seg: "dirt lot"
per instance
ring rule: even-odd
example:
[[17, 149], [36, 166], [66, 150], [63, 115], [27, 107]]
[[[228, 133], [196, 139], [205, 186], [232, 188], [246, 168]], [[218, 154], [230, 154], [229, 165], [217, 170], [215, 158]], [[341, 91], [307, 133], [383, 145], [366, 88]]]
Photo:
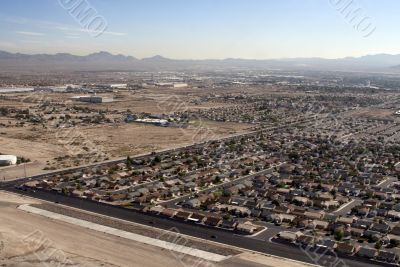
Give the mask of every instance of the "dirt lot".
[[362, 108], [352, 112], [353, 116], [359, 117], [360, 118], [367, 119], [386, 120], [384, 119], [394, 120], [398, 122], [400, 121], [400, 117], [394, 115], [394, 110], [383, 109], [373, 108]]
[[[25, 171], [28, 176], [43, 172], [43, 170], [46, 166], [46, 161], [63, 154], [63, 149], [61, 146], [49, 143], [48, 142], [39, 140], [40, 133], [34, 133], [26, 129], [22, 128], [10, 129], [1, 129], [8, 134], [0, 136], [0, 153], [16, 155], [22, 157], [28, 158], [32, 161], [25, 166], [21, 165], [13, 167], [6, 167], [0, 168], [0, 179], [5, 180], [12, 179], [16, 177], [22, 177], [25, 175]], [[27, 135], [31, 135], [35, 138], [25, 138]]]
[[84, 134], [93, 138], [94, 143], [102, 149], [111, 153], [112, 157], [119, 156], [124, 156], [146, 152], [192, 144], [196, 142], [201, 142], [207, 139], [219, 138], [233, 133], [245, 131], [251, 127], [244, 125], [232, 123], [203, 122], [194, 124], [187, 129], [170, 128], [160, 127], [134, 123], [132, 124], [125, 124], [114, 126], [90, 127], [81, 130]]

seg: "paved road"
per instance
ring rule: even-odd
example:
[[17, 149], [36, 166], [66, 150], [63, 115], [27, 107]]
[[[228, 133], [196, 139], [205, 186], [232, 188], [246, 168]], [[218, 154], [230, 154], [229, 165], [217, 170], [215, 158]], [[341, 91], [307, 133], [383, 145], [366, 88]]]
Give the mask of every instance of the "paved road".
[[[229, 231], [220, 230], [203, 226], [177, 221], [148, 214], [145, 214], [121, 208], [77, 198], [69, 197], [50, 192], [44, 191], [27, 192], [18, 190], [8, 186], [7, 191], [28, 195], [32, 197], [62, 204], [76, 208], [125, 220], [146, 225], [151, 225], [158, 228], [167, 230], [172, 228], [177, 229], [183, 234], [234, 246], [240, 247], [246, 249], [274, 255], [314, 264], [317, 263], [311, 259], [307, 254], [296, 246], [290, 246], [285, 244], [273, 243], [234, 234]], [[350, 259], [343, 259], [347, 266], [356, 267], [371, 267], [376, 265], [369, 262], [361, 262], [355, 257]], [[318, 263], [326, 262], [327, 263], [332, 263], [332, 258], [326, 255], [318, 259]], [[324, 266], [330, 266], [329, 264]]]
[[340, 208], [333, 213], [336, 215], [345, 216], [355, 207], [362, 204], [363, 202], [363, 200], [359, 199], [353, 199], [353, 200], [345, 204], [340, 207], [338, 207]]
[[395, 177], [389, 177], [377, 185], [379, 186], [379, 187], [383, 189], [386, 188], [390, 187], [393, 183], [398, 181], [399, 180]]

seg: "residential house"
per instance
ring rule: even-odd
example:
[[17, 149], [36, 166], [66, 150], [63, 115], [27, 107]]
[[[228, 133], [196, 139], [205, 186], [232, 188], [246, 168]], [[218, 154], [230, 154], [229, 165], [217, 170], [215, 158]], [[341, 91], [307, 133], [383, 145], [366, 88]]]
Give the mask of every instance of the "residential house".
[[340, 242], [338, 243], [337, 244], [336, 251], [343, 254], [350, 255], [357, 253], [359, 249], [359, 247], [357, 244], [353, 243], [350, 243]]
[[170, 218], [174, 217], [177, 213], [179, 211], [172, 209], [167, 208], [165, 209], [161, 212], [161, 215], [166, 217]]
[[175, 218], [179, 220], [184, 221], [188, 220], [189, 216], [190, 218], [193, 213], [192, 212], [184, 211], [178, 211], [175, 216]]
[[367, 247], [361, 247], [357, 254], [358, 256], [370, 259], [374, 259], [377, 255], [378, 253], [376, 249], [375, 248]]
[[195, 198], [190, 200], [189, 200], [184, 203], [183, 206], [184, 207], [192, 209], [196, 209], [200, 207], [202, 203], [201, 202], [199, 199]]
[[215, 227], [220, 226], [220, 225], [222, 222], [222, 218], [218, 217], [211, 216], [207, 216], [206, 220], [204, 222], [206, 225]]
[[380, 251], [379, 251], [377, 256], [376, 257], [377, 260], [383, 261], [387, 262], [392, 263], [396, 262], [398, 258], [396, 254], [393, 252], [391, 252], [382, 250]]
[[277, 236], [279, 239], [290, 242], [294, 242], [302, 235], [304, 235], [300, 232], [282, 231], [283, 232], [279, 232]]
[[236, 230], [240, 232], [242, 232], [248, 234], [253, 234], [256, 230], [257, 232], [258, 227], [249, 222], [246, 222], [242, 223], [238, 223], [236, 227]]
[[149, 212], [154, 214], [158, 214], [162, 213], [162, 212], [165, 208], [161, 206], [154, 206], [156, 207], [151, 207], [149, 210]]
[[371, 229], [371, 230], [376, 231], [380, 233], [385, 234], [389, 233], [391, 229], [389, 225], [385, 224], [374, 224]]
[[222, 224], [221, 225], [222, 228], [229, 229], [235, 229], [238, 223], [236, 221], [228, 220], [223, 220]]
[[353, 237], [358, 239], [359, 238], [363, 236], [364, 232], [364, 230], [363, 229], [355, 228], [351, 228], [350, 232], [352, 236]]
[[325, 214], [323, 211], [308, 211], [304, 212], [304, 217], [305, 217], [312, 220], [319, 220], [323, 219], [323, 218]]
[[188, 221], [194, 222], [197, 223], [204, 223], [204, 221], [205, 221], [207, 217], [205, 215], [197, 213], [193, 213], [188, 219]]
[[400, 223], [399, 223], [394, 227], [393, 228], [391, 232], [391, 233], [395, 235], [399, 235], [400, 237]]
[[313, 225], [315, 229], [320, 230], [327, 230], [329, 226], [329, 222], [325, 221], [317, 220], [313, 220], [312, 222], [312, 226]]

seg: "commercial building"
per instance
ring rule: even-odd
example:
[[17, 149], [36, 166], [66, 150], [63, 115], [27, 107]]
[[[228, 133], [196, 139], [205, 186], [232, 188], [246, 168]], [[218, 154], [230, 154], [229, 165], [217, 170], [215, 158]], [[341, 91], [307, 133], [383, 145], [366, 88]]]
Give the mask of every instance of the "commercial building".
[[175, 88], [184, 88], [188, 87], [188, 84], [186, 83], [174, 83], [173, 86]]
[[159, 87], [172, 88], [184, 88], [188, 87], [188, 84], [186, 83], [181, 83], [165, 82], [158, 82], [160, 83], [155, 83], [155, 86]]
[[91, 103], [106, 103], [113, 102], [113, 98], [106, 97], [94, 95], [91, 95], [87, 96], [77, 96], [70, 98], [76, 101]]
[[141, 123], [152, 124], [158, 126], [164, 126], [164, 127], [168, 126], [168, 120], [162, 119], [155, 119], [149, 118], [145, 118], [143, 119], [136, 119], [135, 122]]
[[113, 89], [125, 89], [129, 86], [126, 84], [110, 84], [109, 87]]

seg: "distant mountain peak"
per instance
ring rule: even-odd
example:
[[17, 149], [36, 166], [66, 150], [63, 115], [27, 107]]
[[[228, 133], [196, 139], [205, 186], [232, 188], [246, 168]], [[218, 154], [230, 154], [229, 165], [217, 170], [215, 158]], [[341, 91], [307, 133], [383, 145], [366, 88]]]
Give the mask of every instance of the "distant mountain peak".
[[143, 58], [143, 60], [148, 61], [169, 61], [172, 59], [169, 59], [160, 55], [154, 55], [156, 56], [145, 58]]
[[106, 51], [98, 51], [100, 52], [93, 53], [85, 57], [88, 58], [89, 58], [101, 60], [122, 60], [127, 61], [131, 60], [135, 60], [137, 59], [131, 56], [126, 56], [121, 54], [115, 55], [110, 53]]
[[100, 52], [96, 52], [89, 55], [90, 56], [94, 55], [109, 56], [114, 56], [112, 54], [106, 51], [98, 51]]

